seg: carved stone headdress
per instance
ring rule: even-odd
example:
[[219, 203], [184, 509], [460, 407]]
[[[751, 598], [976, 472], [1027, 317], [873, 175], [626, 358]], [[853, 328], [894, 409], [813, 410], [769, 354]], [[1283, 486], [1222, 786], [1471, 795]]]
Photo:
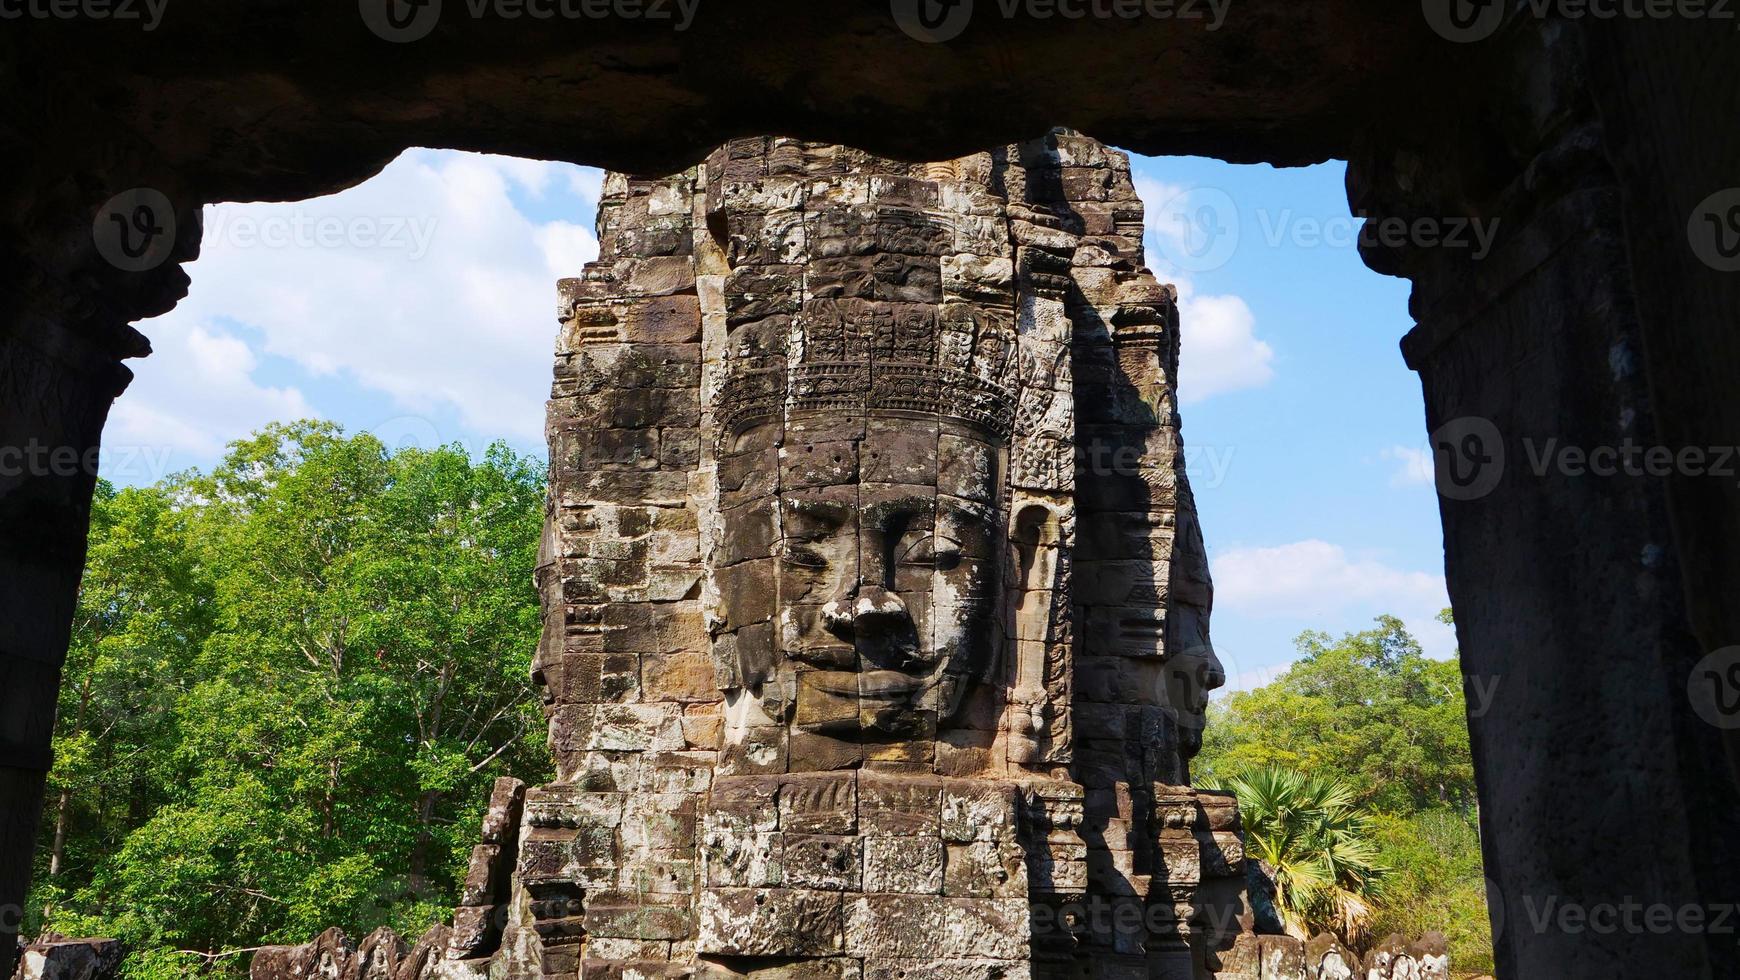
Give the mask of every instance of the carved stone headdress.
[[789, 360], [750, 368], [744, 360], [731, 361], [719, 396], [718, 423], [726, 438], [778, 418], [817, 414], [843, 418], [882, 415], [940, 418], [970, 425], [1002, 441], [1009, 439], [1017, 416], [1017, 349], [1014, 331], [963, 308], [955, 318], [949, 308], [847, 301], [812, 301], [793, 326]]

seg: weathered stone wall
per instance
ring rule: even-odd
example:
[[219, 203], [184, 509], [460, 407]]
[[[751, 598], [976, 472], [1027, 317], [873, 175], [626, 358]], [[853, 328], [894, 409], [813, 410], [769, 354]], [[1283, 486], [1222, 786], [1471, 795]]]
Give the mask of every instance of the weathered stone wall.
[[[553, 481], [539, 577], [546, 625], [533, 672], [545, 698], [558, 781], [526, 792], [517, 851], [504, 827], [519, 804], [516, 784], [499, 785], [455, 922], [409, 955], [390, 933], [353, 950], [340, 933], [256, 958], [255, 980], [289, 980], [323, 968], [341, 978], [566, 977], [829, 977], [1340, 977], [1335, 964], [1361, 965], [1347, 950], [1254, 935], [1236, 800], [1187, 786], [1209, 691], [1224, 681], [1206, 632], [1212, 591], [1183, 463], [1174, 386], [1179, 356], [1176, 293], [1142, 268], [1143, 214], [1123, 154], [1061, 130], [1042, 139], [950, 161], [909, 165], [833, 145], [767, 138], [732, 141], [694, 169], [661, 180], [608, 176], [599, 215], [600, 258], [561, 287], [561, 330], [548, 420]], [[1398, 944], [1370, 976], [1390, 978]]]
[[[1206, 634], [1211, 589], [1182, 464], [1173, 384], [1178, 360], [1176, 295], [1141, 267], [1142, 212], [1123, 155], [1069, 132], [956, 160], [914, 166], [835, 146], [779, 139], [734, 140], [695, 169], [664, 179], [608, 177], [599, 218], [601, 257], [564, 285], [549, 429], [553, 480], [541, 568], [545, 631], [533, 672], [546, 700], [558, 782], [527, 791], [511, 902], [471, 901], [457, 914], [440, 975], [765, 975], [797, 960], [826, 975], [1069, 976], [1087, 962], [1204, 977], [1244, 914], [1242, 841], [1234, 801], [1185, 786], [1207, 692], [1223, 681]], [[331, 935], [312, 946], [261, 954], [255, 977], [296, 976], [301, 963], [362, 956]], [[506, 858], [485, 843], [474, 872]]]
[[[705, 960], [753, 974], [756, 962], [811, 957], [841, 968], [934, 969], [940, 962], [1025, 970], [1033, 958], [1193, 959], [1189, 941], [1209, 895], [1235, 906], [1242, 859], [1233, 804], [1182, 789], [1206, 692], [1222, 680], [1205, 635], [1210, 589], [1183, 472], [1172, 386], [1177, 362], [1176, 295], [1141, 268], [1142, 212], [1123, 156], [1071, 133], [942, 163], [909, 165], [834, 146], [779, 139], [734, 140], [692, 171], [656, 181], [610, 176], [599, 216], [601, 258], [563, 289], [563, 329], [549, 421], [554, 481], [545, 568], [546, 631], [536, 670], [548, 697], [559, 784], [531, 792], [519, 874], [531, 928], [508, 927], [509, 957], [552, 973]], [[1061, 905], [1092, 892], [1119, 904], [1168, 906], [1156, 935], [1031, 935], [1028, 903]], [[876, 571], [883, 549], [947, 553]], [[904, 509], [907, 523], [892, 531], [871, 515]], [[883, 661], [910, 631], [907, 666]]]

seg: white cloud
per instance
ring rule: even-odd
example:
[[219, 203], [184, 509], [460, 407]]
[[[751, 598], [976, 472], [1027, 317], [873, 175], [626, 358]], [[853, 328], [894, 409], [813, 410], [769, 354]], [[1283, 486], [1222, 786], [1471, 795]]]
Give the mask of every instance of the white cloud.
[[1256, 316], [1240, 296], [1199, 293], [1191, 275], [1223, 265], [1237, 249], [1239, 220], [1236, 207], [1224, 192], [1188, 188], [1139, 175], [1133, 182], [1144, 204], [1150, 251], [1149, 261], [1159, 279], [1171, 281], [1178, 287], [1182, 336], [1178, 384], [1180, 403], [1194, 404], [1220, 394], [1262, 387], [1274, 379], [1275, 350], [1256, 336]]
[[[138, 369], [149, 377], [152, 363], [187, 356], [176, 348], [197, 324], [231, 320], [248, 325], [260, 337], [257, 353], [283, 358], [317, 375], [332, 375], [387, 396], [407, 414], [451, 412], [476, 433], [539, 442], [554, 338], [555, 278], [574, 275], [598, 253], [594, 234], [578, 222], [534, 220], [520, 209], [519, 200], [563, 206], [553, 193], [583, 197], [580, 207], [562, 206], [563, 215], [590, 222], [598, 191], [598, 172], [561, 164], [468, 153], [414, 150], [400, 157], [373, 179], [339, 194], [302, 202], [216, 206], [206, 211], [207, 235], [201, 258], [189, 267], [193, 282], [188, 299], [168, 315], [141, 325], [159, 352]], [[184, 440], [218, 443], [240, 436], [256, 423], [231, 411], [229, 399], [211, 399], [209, 412], [167, 413], [164, 391], [144, 385], [121, 400], [121, 410], [147, 431], [171, 416], [182, 425]], [[310, 413], [306, 405], [283, 397], [267, 402], [279, 419]]]
[[1262, 387], [1274, 378], [1274, 351], [1270, 344], [1256, 338], [1256, 318], [1245, 300], [1235, 295], [1200, 295], [1186, 289], [1187, 283], [1180, 286], [1181, 351], [1178, 383], [1180, 403], [1193, 404], [1219, 394]]
[[1314, 539], [1279, 546], [1239, 548], [1222, 552], [1212, 561], [1217, 613], [1249, 618], [1299, 618], [1334, 633], [1333, 623], [1350, 623], [1350, 628], [1365, 629], [1372, 617], [1386, 612], [1400, 617], [1430, 655], [1446, 656], [1455, 649], [1453, 631], [1434, 620], [1437, 613], [1450, 604], [1443, 575], [1397, 569], [1375, 559], [1354, 557], [1338, 545]]
[[1146, 230], [1158, 240], [1173, 244], [1183, 243], [1189, 225], [1179, 206], [1186, 198], [1186, 188], [1180, 185], [1160, 181], [1144, 175], [1136, 175], [1133, 180], [1136, 191], [1144, 205], [1144, 217]]
[[1435, 480], [1434, 458], [1426, 448], [1399, 446], [1387, 447], [1381, 454], [1383, 459], [1396, 462], [1397, 466], [1391, 477], [1390, 486], [1395, 487], [1404, 487], [1433, 484]]
[[130, 362], [136, 379], [112, 410], [104, 435], [103, 476], [126, 482], [150, 482], [220, 454], [226, 443], [270, 422], [306, 417], [317, 414], [297, 388], [267, 386], [256, 381], [257, 356], [241, 338], [198, 322], [171, 321], [166, 317], [156, 322], [155, 353], [145, 360]]

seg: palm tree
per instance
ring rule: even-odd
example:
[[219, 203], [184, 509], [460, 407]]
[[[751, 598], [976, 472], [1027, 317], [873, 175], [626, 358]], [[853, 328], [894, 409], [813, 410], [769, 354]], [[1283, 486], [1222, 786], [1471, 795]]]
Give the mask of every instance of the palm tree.
[[1277, 908], [1289, 933], [1303, 939], [1325, 930], [1333, 932], [1352, 944], [1373, 912], [1371, 900], [1385, 869], [1379, 866], [1370, 820], [1357, 809], [1355, 792], [1348, 786], [1332, 779], [1309, 776], [1277, 765], [1248, 771], [1229, 780], [1226, 788], [1237, 795], [1245, 829], [1247, 857], [1266, 862], [1273, 869]]

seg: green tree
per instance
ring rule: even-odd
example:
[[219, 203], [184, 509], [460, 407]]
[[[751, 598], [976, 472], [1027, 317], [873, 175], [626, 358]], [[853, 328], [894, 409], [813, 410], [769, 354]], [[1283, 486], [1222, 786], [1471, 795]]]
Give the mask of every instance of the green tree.
[[1322, 632], [1305, 632], [1294, 641], [1301, 657], [1283, 676], [1261, 689], [1233, 694], [1212, 704], [1202, 750], [1192, 769], [1204, 783], [1262, 766], [1278, 765], [1349, 782], [1361, 803], [1374, 810], [1397, 811], [1442, 806], [1463, 810], [1474, 806], [1475, 794], [1459, 661], [1429, 659], [1398, 618], [1383, 615], [1375, 628], [1333, 640]]
[[1486, 888], [1478, 831], [1468, 815], [1440, 808], [1405, 815], [1383, 814], [1374, 817], [1374, 836], [1380, 849], [1380, 859], [1389, 869], [1370, 929], [1375, 936], [1399, 933], [1414, 937], [1433, 930], [1445, 933], [1456, 970], [1474, 975], [1494, 972], [1492, 935], [1486, 900]]
[[[1367, 824], [1366, 834], [1384, 876], [1362, 898], [1371, 907], [1365, 933], [1372, 938], [1397, 933], [1415, 937], [1433, 929], [1445, 933], [1457, 971], [1491, 972], [1492, 951], [1459, 662], [1428, 659], [1397, 619], [1382, 616], [1373, 630], [1349, 634], [1336, 641], [1317, 631], [1302, 634], [1296, 642], [1302, 658], [1267, 687], [1226, 697], [1211, 707], [1204, 751], [1193, 766], [1199, 782], [1211, 786], [1248, 771], [1279, 765], [1347, 786]], [[1249, 825], [1254, 802], [1262, 813], [1266, 804], [1241, 792], [1241, 805]], [[1266, 838], [1253, 835], [1252, 854], [1259, 857]], [[1439, 621], [1452, 622], [1447, 609]]]
[[1245, 828], [1247, 856], [1267, 863], [1276, 885], [1276, 904], [1289, 933], [1303, 939], [1324, 931], [1332, 931], [1351, 944], [1358, 940], [1373, 912], [1373, 894], [1385, 870], [1378, 864], [1372, 819], [1357, 809], [1354, 789], [1333, 779], [1311, 776], [1277, 766], [1265, 766], [1229, 779], [1224, 787], [1237, 795]]
[[101, 481], [94, 496], [87, 566], [81, 584], [61, 690], [54, 744], [56, 764], [50, 775], [46, 844], [37, 868], [41, 910], [77, 884], [103, 856], [114, 851], [142, 815], [168, 798], [179, 777], [172, 760], [174, 701], [189, 682], [190, 671], [213, 625], [212, 582], [190, 551], [187, 518], [162, 488], [118, 489]]
[[[69, 819], [62, 862], [78, 872], [47, 875], [35, 901], [58, 932], [119, 935], [134, 949], [129, 973], [151, 978], [237, 972], [245, 958], [227, 954], [264, 943], [303, 941], [330, 924], [360, 934], [383, 924], [417, 932], [451, 908], [489, 786], [497, 775], [546, 778], [545, 728], [528, 674], [540, 624], [533, 582], [544, 504], [542, 468], [498, 445], [477, 461], [458, 448], [390, 452], [369, 434], [348, 437], [329, 423], [275, 425], [235, 445], [219, 467], [100, 501], [81, 611], [74, 649], [94, 651], [68, 661], [67, 696], [113, 688], [154, 697], [148, 741], [138, 739], [126, 777], [127, 806], [110, 805], [101, 836], [91, 820]], [[69, 807], [116, 792], [112, 769], [79, 763], [79, 739], [107, 746], [109, 701], [93, 696], [87, 722], [67, 725]], [[126, 551], [141, 526], [154, 529], [150, 553]], [[117, 642], [117, 624], [153, 642]]]

